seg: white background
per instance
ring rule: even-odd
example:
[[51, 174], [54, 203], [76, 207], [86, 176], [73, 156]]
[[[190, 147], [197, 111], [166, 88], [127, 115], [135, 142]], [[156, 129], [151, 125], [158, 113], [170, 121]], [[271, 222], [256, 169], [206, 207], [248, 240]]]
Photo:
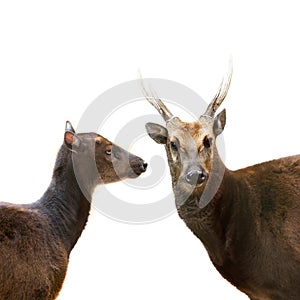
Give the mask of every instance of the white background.
[[[31, 202], [39, 198], [47, 187], [50, 180], [57, 150], [62, 142], [65, 122], [69, 118], [75, 127], [86, 107], [101, 93], [117, 84], [136, 78], [138, 68], [142, 71], [144, 77], [155, 77], [173, 80], [189, 86], [208, 101], [216, 91], [226, 66], [229, 54], [233, 55], [234, 73], [231, 89], [223, 106], [227, 108], [227, 123], [224, 133], [226, 148], [226, 163], [229, 168], [235, 169], [274, 158], [299, 153], [298, 119], [300, 74], [299, 9], [297, 1], [153, 1], [2, 1], [0, 5], [0, 146], [0, 174], [1, 178], [0, 201]], [[59, 299], [104, 299], [108, 300], [125, 299], [247, 299], [216, 272], [201, 243], [186, 227], [176, 213], [157, 223], [136, 226], [116, 222], [92, 210], [87, 227], [72, 253], [67, 276]], [[152, 148], [164, 155], [163, 148], [158, 148], [151, 139], [145, 139], [147, 149]], [[119, 120], [119, 128], [128, 121], [127, 116]], [[100, 132], [109, 138], [113, 138], [110, 131]], [[145, 104], [145, 110], [153, 111], [149, 104]], [[136, 117], [146, 112], [136, 110]], [[152, 197], [150, 189], [144, 197]], [[143, 156], [141, 147], [136, 153]], [[163, 187], [170, 190], [171, 183]]]

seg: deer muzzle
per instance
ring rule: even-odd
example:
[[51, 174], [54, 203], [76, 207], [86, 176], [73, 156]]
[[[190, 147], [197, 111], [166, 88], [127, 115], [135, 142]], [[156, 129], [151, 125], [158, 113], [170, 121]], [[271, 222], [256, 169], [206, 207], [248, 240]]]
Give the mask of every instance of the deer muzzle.
[[129, 163], [130, 161], [130, 166], [136, 175], [138, 175], [138, 176], [143, 173], [147, 170], [147, 165], [148, 165], [145, 161], [138, 157], [131, 157]]

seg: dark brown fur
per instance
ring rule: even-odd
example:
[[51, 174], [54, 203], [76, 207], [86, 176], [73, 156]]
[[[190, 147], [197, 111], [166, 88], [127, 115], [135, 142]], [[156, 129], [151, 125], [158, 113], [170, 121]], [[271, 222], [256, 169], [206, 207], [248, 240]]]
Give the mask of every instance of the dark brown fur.
[[67, 267], [69, 253], [61, 239], [57, 238], [53, 224], [46, 215], [41, 214], [39, 210], [24, 206], [20, 206], [4, 203], [0, 203], [0, 258], [1, 262], [0, 281], [0, 299], [54, 299], [61, 288], [65, 275]]
[[226, 169], [221, 185], [212, 201], [201, 211], [198, 206], [199, 195], [195, 194], [189, 198], [185, 205], [178, 209], [180, 215], [187, 225], [204, 244], [213, 263], [219, 272], [228, 280], [252, 299], [269, 300], [300, 299], [300, 155], [268, 162], [236, 171]]
[[[65, 142], [61, 147], [58, 154], [50, 186], [40, 200], [28, 205], [20, 205], [5, 203], [0, 203], [0, 300], [7, 300], [35, 299], [46, 300], [56, 299], [64, 280], [68, 263], [69, 255], [81, 234], [86, 224], [90, 209], [90, 202], [94, 189], [98, 184], [118, 181], [123, 178], [128, 177], [133, 178], [145, 171], [147, 166], [142, 159], [131, 154], [102, 137], [94, 133], [75, 134], [69, 123], [65, 135]], [[91, 172], [94, 165], [97, 173]]]

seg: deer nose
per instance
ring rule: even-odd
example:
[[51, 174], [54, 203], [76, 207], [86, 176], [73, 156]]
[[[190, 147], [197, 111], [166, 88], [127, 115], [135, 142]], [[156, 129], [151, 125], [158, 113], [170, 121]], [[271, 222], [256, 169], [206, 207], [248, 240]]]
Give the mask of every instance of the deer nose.
[[139, 175], [144, 172], [146, 171], [148, 165], [145, 161], [138, 157], [133, 157], [130, 161], [130, 165], [133, 170], [135, 173], [135, 174]]
[[204, 170], [200, 169], [195, 169], [197, 170], [193, 170], [189, 171], [185, 178], [187, 183], [188, 183], [192, 185], [199, 185], [205, 181], [207, 177], [207, 173]]
[[147, 169], [148, 164], [145, 162], [143, 162], [141, 167], [144, 173]]

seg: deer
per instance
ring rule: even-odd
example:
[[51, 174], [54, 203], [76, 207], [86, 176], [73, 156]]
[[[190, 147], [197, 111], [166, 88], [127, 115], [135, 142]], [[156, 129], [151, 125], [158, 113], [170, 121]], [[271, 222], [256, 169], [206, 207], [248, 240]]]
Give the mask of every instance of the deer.
[[[70, 253], [81, 235], [87, 223], [90, 210], [92, 197], [94, 190], [98, 185], [116, 182], [126, 178], [136, 178], [147, 170], [147, 163], [142, 159], [128, 152], [97, 133], [76, 133], [71, 123], [67, 120], [64, 135], [64, 141], [58, 152], [51, 182], [43, 196], [38, 200], [30, 204], [16, 204], [0, 202], [0, 300], [30, 299], [51, 300], [57, 297], [62, 286], [66, 274]], [[96, 172], [90, 171], [94, 168]]]
[[292, 300], [300, 299], [300, 155], [291, 156], [272, 160], [237, 170], [229, 170], [223, 162], [216, 145], [216, 139], [222, 133], [226, 123], [226, 109], [216, 115], [217, 110], [227, 95], [232, 77], [232, 63], [217, 92], [203, 114], [197, 119], [190, 122], [185, 122], [173, 115], [162, 100], [142, 86], [145, 98], [160, 113], [166, 126], [150, 122], [145, 125], [147, 133], [156, 143], [164, 145], [170, 172], [176, 208], [179, 216], [193, 233], [203, 244], [214, 267], [225, 279], [252, 300]]

